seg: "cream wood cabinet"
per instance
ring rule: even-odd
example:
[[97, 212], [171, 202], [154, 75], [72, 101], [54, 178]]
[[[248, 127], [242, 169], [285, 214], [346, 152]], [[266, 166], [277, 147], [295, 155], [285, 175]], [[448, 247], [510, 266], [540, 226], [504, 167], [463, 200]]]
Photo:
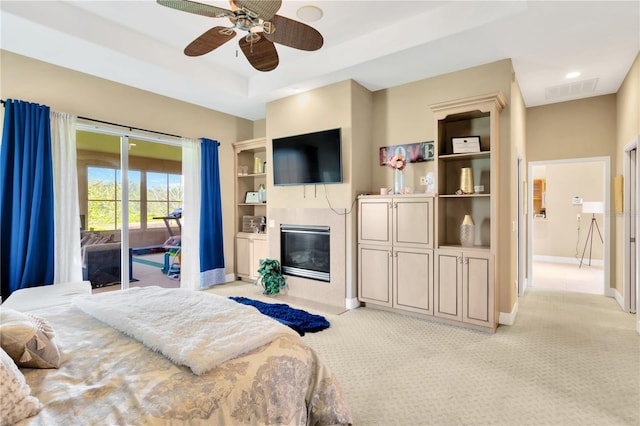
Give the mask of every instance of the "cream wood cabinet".
[[266, 258], [268, 253], [266, 234], [259, 234], [239, 233], [236, 237], [236, 274], [241, 278], [253, 280], [257, 278], [257, 272], [260, 260]]
[[358, 253], [358, 266], [359, 300], [366, 303], [427, 314], [431, 314], [433, 310], [433, 290], [432, 286], [433, 272], [433, 198], [422, 195], [405, 195], [397, 197], [363, 196], [359, 198]]
[[494, 283], [493, 256], [483, 251], [465, 251], [449, 249], [436, 250], [434, 285], [434, 316], [442, 318], [480, 326], [493, 328], [495, 322], [494, 301]]

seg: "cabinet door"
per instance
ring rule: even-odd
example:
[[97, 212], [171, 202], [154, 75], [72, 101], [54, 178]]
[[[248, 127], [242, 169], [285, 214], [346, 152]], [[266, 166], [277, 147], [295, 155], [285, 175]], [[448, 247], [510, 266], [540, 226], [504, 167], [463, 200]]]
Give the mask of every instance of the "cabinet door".
[[392, 306], [391, 291], [392, 287], [391, 282], [392, 277], [391, 272], [392, 265], [391, 256], [391, 246], [360, 245], [358, 250], [359, 258], [358, 274], [359, 292], [359, 300], [365, 302], [387, 306]]
[[433, 248], [433, 198], [401, 199], [396, 197], [393, 201], [394, 226], [393, 231], [393, 244], [398, 246], [424, 248]]
[[250, 263], [250, 242], [249, 238], [241, 237], [236, 237], [236, 275], [243, 277], [249, 277], [251, 264]]
[[266, 239], [260, 239], [256, 238], [251, 241], [251, 251], [250, 249], [251, 268], [249, 272], [251, 279], [256, 279], [258, 275], [257, 272], [261, 260], [268, 257], [268, 247]]
[[360, 200], [359, 206], [358, 235], [358, 240], [360, 243], [373, 244], [391, 244], [392, 239], [391, 234], [392, 229], [391, 224], [391, 198], [378, 198], [370, 199]]
[[489, 254], [470, 252], [464, 253], [463, 270], [463, 321], [473, 324], [495, 328], [494, 295], [494, 267], [493, 256]]
[[462, 319], [462, 252], [451, 250], [437, 250], [436, 253], [434, 272], [434, 315], [440, 317], [461, 321]]
[[433, 288], [432, 284], [433, 276], [433, 251], [421, 249], [401, 248], [394, 247], [393, 257], [394, 291], [394, 307], [400, 309], [428, 314], [433, 314]]

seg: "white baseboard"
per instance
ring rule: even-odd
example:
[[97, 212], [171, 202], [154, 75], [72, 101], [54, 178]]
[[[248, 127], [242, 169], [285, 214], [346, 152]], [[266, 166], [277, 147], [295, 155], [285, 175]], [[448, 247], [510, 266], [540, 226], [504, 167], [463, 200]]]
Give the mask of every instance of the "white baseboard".
[[346, 309], [350, 309], [349, 310], [357, 308], [360, 306], [360, 303], [357, 298], [349, 298], [345, 300], [345, 303]]
[[498, 321], [500, 325], [513, 325], [515, 321], [517, 315], [518, 309], [518, 302], [517, 300], [511, 312], [509, 313], [500, 312], [499, 315], [499, 321]]
[[606, 295], [615, 299], [624, 312], [625, 308], [624, 297], [620, 294], [616, 288], [609, 288], [606, 293]]
[[[543, 262], [556, 263], [571, 264], [580, 265], [580, 259], [577, 259], [574, 257], [546, 256], [542, 255], [533, 255], [533, 261], [539, 261]], [[604, 261], [601, 259], [592, 259], [591, 264], [595, 266], [604, 266]], [[589, 263], [589, 259], [584, 259], [582, 262], [583, 265]]]

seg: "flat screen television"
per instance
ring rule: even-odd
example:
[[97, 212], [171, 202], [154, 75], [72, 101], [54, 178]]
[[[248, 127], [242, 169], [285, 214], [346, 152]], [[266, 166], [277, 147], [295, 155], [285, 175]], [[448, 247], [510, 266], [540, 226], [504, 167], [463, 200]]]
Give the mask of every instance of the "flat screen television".
[[327, 130], [292, 136], [272, 139], [274, 185], [297, 185], [342, 183], [342, 153], [341, 128]]

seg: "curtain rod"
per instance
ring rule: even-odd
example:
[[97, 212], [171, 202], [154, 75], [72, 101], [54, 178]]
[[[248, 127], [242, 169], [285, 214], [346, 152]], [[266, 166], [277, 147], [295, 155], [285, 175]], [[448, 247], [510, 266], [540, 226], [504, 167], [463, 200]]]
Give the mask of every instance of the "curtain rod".
[[[182, 136], [168, 133], [151, 130], [140, 128], [133, 126], [128, 125], [124, 125], [112, 122], [81, 116], [77, 116], [78, 119], [86, 120], [91, 121], [98, 123], [115, 126], [126, 128], [131, 131], [135, 130], [147, 132], [166, 136], [178, 138], [182, 138]], [[3, 105], [6, 104], [6, 100], [2, 99], [0, 101]]]
[[151, 130], [136, 127], [132, 126], [115, 123], [96, 119], [82, 116], [76, 117], [79, 119], [91, 121], [103, 124], [111, 125], [126, 128], [130, 130], [130, 131], [135, 130], [167, 136], [178, 138], [182, 138], [182, 136], [168, 133]]
[[[130, 130], [130, 131], [135, 130], [167, 136], [182, 139], [182, 136], [168, 133], [151, 130], [136, 127], [127, 125], [124, 125], [107, 121], [81, 116], [77, 116], [78, 119], [86, 120], [95, 122], [103, 124], [111, 125], [126, 128]], [[2, 105], [6, 104], [6, 100], [2, 99], [0, 101]], [[218, 140], [217, 145], [220, 146], [220, 142]]]

